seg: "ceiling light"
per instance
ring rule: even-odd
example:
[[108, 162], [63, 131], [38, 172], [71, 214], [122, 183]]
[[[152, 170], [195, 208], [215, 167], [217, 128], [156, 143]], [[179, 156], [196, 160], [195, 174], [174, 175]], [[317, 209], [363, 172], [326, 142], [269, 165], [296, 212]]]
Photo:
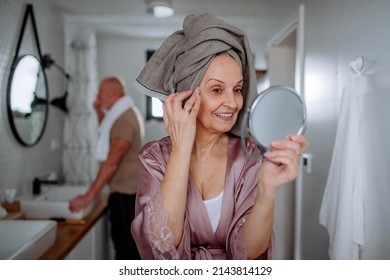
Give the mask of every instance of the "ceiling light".
[[170, 0], [146, 0], [147, 4], [147, 11], [155, 17], [159, 18], [163, 18], [172, 16], [174, 14], [174, 10], [172, 6], [172, 1]]

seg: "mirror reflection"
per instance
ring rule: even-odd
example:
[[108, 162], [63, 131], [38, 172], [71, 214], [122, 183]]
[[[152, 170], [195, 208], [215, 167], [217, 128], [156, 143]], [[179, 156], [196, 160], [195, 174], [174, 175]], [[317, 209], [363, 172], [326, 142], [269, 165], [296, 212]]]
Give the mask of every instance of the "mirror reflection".
[[286, 139], [287, 136], [293, 134], [303, 134], [306, 128], [306, 109], [303, 101], [297, 92], [292, 88], [281, 86], [272, 86], [259, 94], [252, 103], [244, 120], [246, 122], [242, 127], [249, 128], [249, 132], [260, 148], [263, 153], [270, 149], [269, 146], [269, 142], [273, 140]]
[[22, 145], [29, 146], [35, 145], [41, 137], [45, 128], [48, 110], [48, 105], [47, 101], [48, 97], [46, 77], [40, 62], [35, 56], [29, 54], [20, 57], [11, 71], [8, 87], [7, 99], [8, 103], [7, 106], [11, 127], [15, 137]]

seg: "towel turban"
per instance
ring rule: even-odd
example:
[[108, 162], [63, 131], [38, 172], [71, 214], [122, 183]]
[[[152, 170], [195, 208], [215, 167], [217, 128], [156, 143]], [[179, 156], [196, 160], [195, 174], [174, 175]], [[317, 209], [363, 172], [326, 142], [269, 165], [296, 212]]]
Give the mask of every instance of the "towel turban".
[[242, 91], [244, 98], [244, 107], [241, 111], [235, 126], [232, 128], [231, 132], [236, 135], [240, 135], [240, 128], [245, 108], [249, 106], [254, 97], [257, 95], [256, 82], [256, 75], [254, 66], [253, 55], [246, 35], [242, 30], [227, 23], [208, 14], [201, 15], [190, 15], [185, 18], [183, 24], [183, 30], [179, 30], [170, 35], [153, 55], [138, 76], [136, 84], [137, 88], [146, 94], [164, 100], [166, 96], [172, 93], [195, 89], [200, 83], [209, 65], [216, 54], [224, 52], [228, 52], [242, 67], [244, 79], [244, 86]]

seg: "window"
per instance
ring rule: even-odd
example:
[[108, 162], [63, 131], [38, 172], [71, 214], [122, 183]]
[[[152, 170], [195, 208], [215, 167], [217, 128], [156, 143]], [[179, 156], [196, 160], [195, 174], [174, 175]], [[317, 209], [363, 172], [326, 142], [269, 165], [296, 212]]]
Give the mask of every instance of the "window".
[[162, 101], [157, 98], [147, 96], [147, 120], [153, 120], [151, 119], [158, 120], [163, 120], [163, 116]]
[[[163, 119], [162, 101], [157, 98], [146, 96], [147, 100], [146, 101], [147, 108], [146, 109], [146, 120], [157, 120], [162, 121]], [[156, 50], [147, 50], [146, 54], [147, 58], [146, 62], [147, 61], [148, 61], [155, 51]]]

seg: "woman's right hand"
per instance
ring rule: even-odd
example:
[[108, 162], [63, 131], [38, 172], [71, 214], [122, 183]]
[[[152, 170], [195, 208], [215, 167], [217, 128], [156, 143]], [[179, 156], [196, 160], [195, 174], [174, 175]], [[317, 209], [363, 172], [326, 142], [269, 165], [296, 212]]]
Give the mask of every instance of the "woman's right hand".
[[[194, 90], [196, 91], [187, 91], [178, 93], [170, 94], [164, 102], [163, 116], [165, 127], [169, 135], [174, 146], [177, 144], [186, 145], [191, 149], [194, 142], [196, 130], [196, 120], [200, 105], [199, 87]], [[183, 108], [182, 106], [183, 101], [188, 98]]]
[[[199, 87], [194, 92], [188, 91], [172, 94], [168, 96], [164, 102], [163, 111], [163, 116], [165, 127], [171, 139], [172, 145], [172, 150], [169, 157], [163, 179], [161, 183], [161, 191], [163, 195], [163, 207], [168, 211], [168, 227], [172, 230], [174, 238], [174, 245], [177, 246], [182, 238], [184, 223], [189, 172], [190, 168], [190, 157], [195, 138], [196, 130], [196, 120], [200, 105]], [[184, 100], [187, 100], [184, 107], [182, 105]]]

